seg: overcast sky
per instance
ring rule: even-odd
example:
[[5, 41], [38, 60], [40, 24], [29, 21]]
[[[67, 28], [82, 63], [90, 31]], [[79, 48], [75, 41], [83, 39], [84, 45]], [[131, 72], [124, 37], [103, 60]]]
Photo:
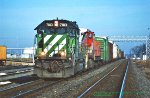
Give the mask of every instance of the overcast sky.
[[34, 28], [44, 20], [56, 19], [56, 17], [73, 21], [77, 21], [79, 27], [88, 28], [93, 31], [94, 31], [96, 35], [110, 36], [115, 35], [126, 35], [130, 36], [131, 35], [135, 36], [139, 35], [140, 36], [144, 36], [150, 34], [150, 30], [146, 29], [150, 27], [150, 0], [0, 0], [0, 44], [2, 45], [6, 45], [9, 47], [30, 47], [33, 45], [33, 41], [35, 33]]

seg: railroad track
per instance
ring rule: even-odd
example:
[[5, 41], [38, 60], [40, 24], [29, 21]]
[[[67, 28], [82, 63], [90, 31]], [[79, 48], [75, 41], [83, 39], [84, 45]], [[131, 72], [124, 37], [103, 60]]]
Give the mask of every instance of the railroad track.
[[25, 76], [17, 78], [11, 79], [4, 81], [0, 82], [0, 91], [1, 91], [5, 89], [12, 87], [12, 88], [25, 83], [32, 81], [38, 80], [39, 78], [35, 76], [29, 75], [30, 76]]
[[12, 89], [17, 88], [19, 87], [28, 85], [34, 82], [39, 81], [39, 79], [35, 81], [32, 81], [20, 84], [13, 86], [11, 86], [7, 88], [1, 89], [0, 92], [4, 92]]
[[33, 66], [25, 66], [27, 65], [23, 66], [18, 66], [12, 65], [9, 65], [5, 66], [0, 66], [0, 72], [4, 72], [7, 71], [20, 69], [27, 68], [33, 68]]
[[6, 98], [11, 98], [9, 97], [14, 98], [21, 98], [27, 96], [28, 96], [37, 92], [47, 87], [55, 84], [61, 81], [62, 80], [58, 80], [54, 81], [56, 80], [52, 81], [46, 81], [42, 79], [39, 79], [35, 81], [32, 81], [25, 83], [12, 87], [5, 89], [1, 90], [0, 92], [0, 96]]
[[25, 68], [17, 69], [9, 70], [1, 71], [0, 74], [0, 82], [9, 80], [10, 79], [21, 77], [29, 75], [32, 75], [33, 73], [33, 67], [29, 67], [31, 68]]
[[48, 98], [76, 98], [78, 94], [82, 94], [79, 92], [83, 89], [85, 89], [85, 87], [90, 87], [88, 86], [96, 80], [100, 78], [97, 77], [101, 77], [116, 66], [122, 64], [122, 62], [125, 60], [119, 60], [121, 61], [117, 61], [107, 65], [95, 70], [92, 70], [88, 73], [87, 71], [85, 75], [85, 73], [81, 73], [79, 76], [79, 74], [76, 76], [72, 77], [68, 79], [65, 80], [67, 81], [64, 81], [50, 88], [45, 88], [44, 91], [46, 92], [42, 93], [44, 92], [39, 92], [39, 93], [38, 97], [41, 98], [45, 97]]
[[[96, 70], [98, 71], [91, 70], [90, 73], [84, 72], [86, 73], [82, 73], [79, 75], [75, 76], [68, 79], [64, 79], [67, 81], [60, 82], [60, 81], [62, 81], [63, 80], [48, 81], [41, 80], [44, 82], [39, 83], [39, 81], [42, 81], [40, 80], [39, 79], [36, 83], [34, 80], [34, 82], [30, 84], [22, 85], [18, 87], [12, 89], [8, 89], [4, 91], [2, 91], [0, 92], [0, 96], [3, 96], [7, 98], [19, 98], [17, 97], [22, 98], [22, 97], [26, 98], [38, 96], [40, 96], [44, 93], [48, 92], [48, 95], [46, 96], [56, 97], [54, 96], [58, 97], [62, 97], [63, 94], [64, 98], [67, 98], [68, 95], [66, 94], [71, 94], [71, 93], [73, 89], [78, 90], [77, 88], [81, 86], [80, 85], [82, 86], [82, 82], [85, 83], [84, 81], [89, 81], [90, 83], [90, 80], [86, 80], [91, 78], [96, 76], [92, 76], [95, 74], [93, 73], [98, 73], [97, 74], [102, 72], [106, 70], [107, 70], [108, 67], [109, 70], [105, 72], [107, 72], [111, 69], [113, 69], [115, 65], [122, 64], [122, 62], [121, 61], [115, 62], [106, 67], [103, 66], [100, 70], [101, 71]], [[113, 77], [117, 77], [116, 75], [112, 75]], [[86, 96], [87, 92], [84, 96], [82, 97]], [[116, 70], [114, 68], [114, 70], [112, 72]], [[102, 76], [104, 75], [102, 74], [101, 74]], [[119, 67], [118, 65], [117, 68]], [[88, 76], [91, 75], [90, 77]], [[59, 81], [60, 83], [58, 83]], [[110, 67], [112, 68], [109, 68]], [[94, 74], [91, 74], [92, 73]], [[89, 75], [86, 75], [87, 74]], [[62, 89], [64, 90], [61, 90]]]
[[92, 84], [94, 85], [92, 85], [85, 90], [81, 92], [79, 93], [81, 94], [78, 94], [77, 98], [92, 98], [94, 97], [103, 98], [107, 97], [112, 98], [122, 98], [124, 90], [124, 88], [126, 77], [127, 72], [128, 68], [128, 63], [126, 62], [123, 63], [117, 66], [110, 71], [105, 75], [102, 77], [97, 81]]
[[2, 72], [8, 73], [12, 73], [17, 71], [28, 70], [35, 68], [33, 67], [27, 67], [19, 68], [15, 67], [17, 68], [8, 69], [6, 68], [2, 70], [0, 70], [0, 73], [4, 73]]

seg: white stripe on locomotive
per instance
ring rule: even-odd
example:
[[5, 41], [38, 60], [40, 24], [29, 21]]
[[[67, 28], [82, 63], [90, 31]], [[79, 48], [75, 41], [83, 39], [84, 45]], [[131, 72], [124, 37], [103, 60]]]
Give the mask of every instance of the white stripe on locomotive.
[[[48, 44], [50, 45], [47, 45], [47, 46], [44, 50], [45, 53], [49, 52], [47, 51], [50, 50], [53, 45], [64, 35], [58, 35], [52, 40], [53, 41]], [[44, 45], [46, 43], [51, 36], [52, 35], [47, 35], [44, 39]]]
[[[60, 43], [59, 47], [59, 51], [65, 44], [66, 46], [66, 38]], [[55, 49], [55, 54], [58, 53], [58, 45]], [[54, 54], [54, 50], [53, 52], [48, 56], [52, 56]], [[66, 52], [65, 51], [65, 53], [66, 53]]]

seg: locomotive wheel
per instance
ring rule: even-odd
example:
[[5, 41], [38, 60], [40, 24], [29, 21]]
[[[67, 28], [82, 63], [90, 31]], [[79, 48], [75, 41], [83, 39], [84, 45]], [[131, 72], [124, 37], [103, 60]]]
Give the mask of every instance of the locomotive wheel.
[[81, 63], [77, 62], [76, 61], [75, 68], [75, 73], [79, 71], [77, 70], [80, 70], [80, 65], [79, 64]]
[[91, 59], [89, 59], [87, 63], [88, 65], [88, 69], [91, 68], [95, 67], [94, 66], [93, 60]]

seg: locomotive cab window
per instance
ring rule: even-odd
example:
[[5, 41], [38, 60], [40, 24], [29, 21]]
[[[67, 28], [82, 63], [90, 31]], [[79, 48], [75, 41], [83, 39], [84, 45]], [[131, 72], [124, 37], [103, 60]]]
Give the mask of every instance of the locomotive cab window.
[[38, 35], [39, 34], [43, 34], [44, 30], [37, 30]]
[[43, 31], [42, 30], [38, 30], [38, 36], [41, 37], [43, 36]]
[[66, 33], [66, 28], [59, 28], [55, 31], [59, 34], [63, 34]]
[[43, 36], [43, 30], [38, 30], [38, 37], [42, 39], [40, 40], [39, 41], [38, 46], [39, 48], [43, 48], [43, 38], [44, 34]]
[[51, 29], [47, 29], [47, 28], [43, 31], [47, 34], [51, 34]]
[[75, 29], [71, 29], [69, 34], [71, 37], [75, 37], [76, 33], [76, 30]]
[[88, 37], [91, 38], [92, 38], [92, 34], [89, 34]]
[[45, 29], [45, 33], [48, 34], [54, 34], [54, 33], [58, 34], [62, 34], [66, 33], [66, 28], [48, 28], [50, 29]]
[[54, 28], [50, 28], [49, 32], [50, 30], [50, 34], [53, 34], [55, 32]]

